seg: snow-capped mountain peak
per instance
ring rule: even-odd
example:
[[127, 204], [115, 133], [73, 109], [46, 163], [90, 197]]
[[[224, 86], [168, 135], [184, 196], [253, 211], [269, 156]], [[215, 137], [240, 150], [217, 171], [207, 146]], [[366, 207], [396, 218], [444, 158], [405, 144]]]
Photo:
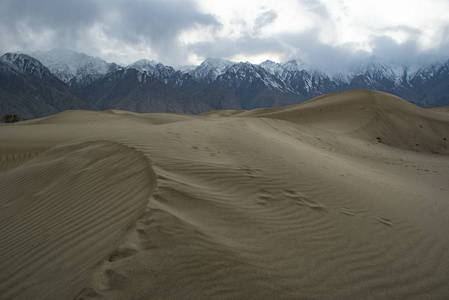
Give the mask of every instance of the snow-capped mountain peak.
[[37, 51], [32, 53], [32, 55], [41, 61], [44, 65], [48, 67], [53, 74], [61, 80], [69, 84], [82, 84], [80, 85], [87, 84], [101, 77], [117, 67], [117, 64], [111, 64], [97, 57], [93, 57], [83, 53], [79, 53], [71, 50], [63, 49], [55, 49], [47, 52]]
[[416, 72], [416, 76], [420, 77], [422, 80], [426, 80], [435, 76], [438, 71], [443, 65], [444, 64], [439, 62], [435, 62], [430, 64], [429, 64], [421, 68]]
[[147, 76], [152, 76], [162, 81], [166, 84], [171, 81], [171, 77], [177, 72], [173, 67], [164, 65], [153, 60], [143, 59], [135, 62], [129, 65], [126, 69], [136, 69], [139, 73], [137, 74], [139, 81], [145, 81]]
[[233, 64], [234, 64], [234, 62], [227, 60], [219, 58], [208, 58], [199, 66], [208, 66], [212, 68], [215, 68], [223, 70], [227, 67]]
[[378, 81], [387, 80], [396, 84], [400, 83], [402, 76], [404, 72], [404, 67], [397, 67], [384, 61], [376, 56], [373, 55], [369, 57], [354, 63], [349, 66], [349, 72], [351, 75], [351, 77], [358, 76], [362, 75], [371, 80]]
[[26, 54], [18, 53], [7, 53], [0, 57], [0, 61], [8, 67], [10, 71], [20, 74], [24, 74], [37, 76], [37, 77], [41, 78], [45, 76], [51, 76], [51, 72], [41, 62], [34, 58]]
[[176, 67], [176, 70], [180, 71], [182, 73], [189, 73], [189, 74], [193, 72], [197, 67], [197, 65], [184, 65]]
[[141, 59], [129, 65], [128, 68], [133, 68], [141, 72], [149, 72], [155, 69], [158, 64], [159, 63], [151, 59], [151, 61], [147, 59]]
[[[338, 69], [338, 73], [326, 72], [309, 65], [298, 59], [290, 60], [284, 63], [279, 63], [268, 60], [260, 64], [253, 64], [249, 62], [234, 62], [217, 58], [208, 58], [199, 66], [187, 73], [175, 69], [152, 60], [142, 59], [124, 68], [109, 64], [98, 58], [71, 51], [54, 50], [38, 53], [43, 61], [43, 65], [37, 60], [24, 54], [7, 54], [0, 58], [0, 75], [17, 74], [32, 74], [43, 77], [47, 73], [54, 78], [50, 72], [82, 93], [88, 95], [92, 90], [106, 83], [111, 86], [120, 80], [137, 76], [138, 84], [147, 86], [157, 83], [160, 89], [177, 89], [180, 96], [183, 92], [189, 97], [205, 99], [221, 99], [221, 93], [233, 101], [239, 101], [242, 108], [249, 109], [257, 107], [266, 107], [292, 104], [324, 94], [354, 89], [372, 89], [386, 92], [405, 97], [413, 96], [412, 101], [423, 106], [446, 105], [449, 98], [448, 80], [449, 76], [449, 61], [434, 60], [424, 64], [408, 65], [393, 61], [385, 61], [381, 58], [373, 56], [355, 61], [346, 67]], [[49, 71], [44, 65], [52, 67]], [[226, 106], [217, 105], [221, 109]], [[98, 95], [88, 97], [98, 98]]]
[[196, 80], [207, 82], [211, 82], [226, 71], [226, 70], [235, 63], [231, 61], [219, 58], [208, 58], [199, 66], [192, 71], [191, 74]]
[[388, 75], [394, 75], [394, 73], [391, 67], [386, 63], [377, 57], [373, 55], [372, 56], [354, 63], [350, 66], [350, 68], [351, 72], [355, 75], [366, 74], [385, 74], [391, 73]]
[[292, 59], [283, 64], [282, 65], [284, 69], [291, 71], [299, 70], [300, 71], [306, 69], [308, 67], [306, 63], [301, 60], [297, 59]]
[[260, 87], [262, 85], [270, 90], [274, 90], [287, 93], [294, 93], [296, 92], [292, 89], [283, 81], [278, 77], [272, 74], [261, 66], [259, 65], [255, 65], [249, 62], [240, 62], [234, 64], [227, 68], [226, 72], [219, 76], [217, 80], [226, 86], [232, 89], [238, 89], [242, 86], [251, 85]]
[[263, 68], [268, 72], [273, 75], [275, 75], [282, 74], [285, 69], [281, 64], [274, 62], [270, 60], [267, 60], [258, 65]]

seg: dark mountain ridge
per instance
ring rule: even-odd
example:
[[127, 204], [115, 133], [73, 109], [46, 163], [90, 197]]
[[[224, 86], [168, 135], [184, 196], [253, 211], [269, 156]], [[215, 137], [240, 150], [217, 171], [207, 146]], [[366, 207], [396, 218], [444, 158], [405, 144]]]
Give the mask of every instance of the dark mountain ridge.
[[66, 110], [78, 109], [92, 110], [97, 108], [87, 102], [80, 93], [58, 79], [42, 64], [37, 60], [27, 55], [21, 54], [13, 54], [9, 53], [0, 57], [0, 115], [9, 114], [17, 114], [23, 119], [33, 118], [46, 116]]
[[262, 107], [274, 107], [298, 103], [325, 94], [357, 89], [371, 89], [394, 94], [422, 107], [449, 105], [449, 60], [445, 62], [435, 62], [414, 68], [393, 66], [374, 57], [355, 63], [343, 72], [330, 74], [315, 68], [308, 67], [303, 61], [291, 60], [283, 64], [267, 61], [259, 65], [248, 63], [235, 63], [221, 59], [208, 59], [199, 66], [186, 72], [182, 72], [154, 61], [140, 60], [126, 67], [121, 67], [116, 64], [71, 51], [53, 51], [47, 52], [39, 52], [38, 56], [45, 62], [45, 66], [38, 60], [26, 54], [8, 53], [0, 57], [0, 114], [16, 113], [25, 118], [40, 117], [69, 109], [120, 109], [138, 112], [169, 112], [195, 114], [211, 110], [232, 109], [250, 109]]

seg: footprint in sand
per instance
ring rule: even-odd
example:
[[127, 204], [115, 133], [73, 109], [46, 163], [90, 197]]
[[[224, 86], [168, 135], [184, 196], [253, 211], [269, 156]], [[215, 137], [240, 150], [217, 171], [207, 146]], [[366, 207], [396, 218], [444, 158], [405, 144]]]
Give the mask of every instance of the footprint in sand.
[[246, 173], [246, 174], [254, 177], [256, 173], [262, 171], [261, 169], [249, 167], [250, 166], [242, 166], [240, 169]]
[[348, 216], [355, 216], [356, 214], [353, 210], [347, 207], [342, 207], [340, 211], [340, 213], [344, 214]]
[[385, 225], [389, 226], [393, 226], [395, 225], [392, 221], [392, 220], [386, 218], [382, 218], [380, 217], [378, 218], [374, 218], [378, 221]]
[[258, 192], [257, 193], [256, 203], [260, 205], [266, 205], [270, 203], [273, 199], [273, 194], [270, 192], [264, 189], [263, 189]]
[[128, 248], [118, 248], [109, 256], [108, 261], [111, 262], [116, 261], [127, 258], [133, 255], [138, 252], [136, 249]]
[[290, 197], [294, 197], [298, 195], [298, 193], [296, 191], [288, 189], [289, 190], [285, 190], [283, 191], [285, 195], [289, 196]]
[[343, 214], [350, 216], [355, 216], [354, 212], [353, 212], [350, 210], [346, 208], [343, 208], [340, 212]]
[[283, 195], [285, 195], [296, 202], [297, 204], [309, 207], [310, 208], [319, 211], [326, 212], [327, 210], [325, 206], [320, 203], [310, 199], [310, 198], [301, 193], [297, 192], [293, 190], [286, 190], [282, 192], [285, 194]]

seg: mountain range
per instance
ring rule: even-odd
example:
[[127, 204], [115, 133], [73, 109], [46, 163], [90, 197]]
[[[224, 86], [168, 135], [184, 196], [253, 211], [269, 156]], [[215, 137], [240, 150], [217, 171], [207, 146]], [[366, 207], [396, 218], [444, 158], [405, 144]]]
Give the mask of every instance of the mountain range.
[[355, 61], [346, 68], [337, 72], [329, 72], [312, 67], [299, 60], [291, 60], [282, 64], [270, 61], [257, 64], [246, 62], [233, 62], [218, 58], [209, 58], [197, 67], [177, 69], [154, 61], [143, 59], [127, 66], [123, 66], [81, 53], [68, 50], [53, 50], [48, 52], [16, 53], [7, 53], [0, 57], [0, 114], [18, 114], [23, 118], [33, 118], [47, 116], [64, 110], [81, 109], [94, 110], [117, 109], [139, 112], [167, 112], [196, 114], [212, 110], [234, 109], [233, 110], [283, 106], [302, 102], [320, 95], [358, 89], [371, 89], [390, 93], [401, 97], [419, 106], [426, 107], [449, 105], [449, 60], [435, 60], [425, 64], [412, 66], [403, 66], [385, 62], [380, 58], [373, 56], [363, 60]]

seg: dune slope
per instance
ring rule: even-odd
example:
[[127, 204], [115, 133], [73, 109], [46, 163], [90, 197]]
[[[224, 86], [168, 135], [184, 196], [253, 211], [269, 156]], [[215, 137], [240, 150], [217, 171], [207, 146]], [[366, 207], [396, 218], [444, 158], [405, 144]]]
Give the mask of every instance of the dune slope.
[[6, 299], [30, 299], [36, 296], [41, 299], [63, 299], [72, 297], [75, 292], [88, 282], [89, 276], [99, 261], [108, 257], [116, 249], [120, 242], [144, 211], [149, 196], [155, 185], [155, 177], [148, 159], [137, 151], [119, 144], [105, 141], [90, 141], [81, 143], [66, 144], [52, 148], [31, 161], [0, 175], [2, 187], [0, 194], [1, 203], [0, 230], [1, 241], [0, 256], [1, 279], [0, 288], [2, 297]]
[[[449, 224], [449, 165], [448, 146], [444, 135], [449, 129], [448, 115], [420, 109], [390, 95], [364, 90], [321, 97], [303, 104], [282, 108], [244, 112], [217, 112], [196, 117], [172, 115], [143, 115], [115, 112], [111, 121], [107, 111], [81, 124], [71, 120], [74, 133], [51, 144], [43, 133], [32, 138], [45, 144], [47, 148], [19, 164], [8, 163], [0, 175], [0, 266], [3, 271], [0, 286], [2, 298], [83, 299], [375, 299], [383, 298], [442, 299], [449, 297], [449, 239], [446, 233]], [[48, 119], [33, 123], [0, 128], [3, 135], [2, 151], [9, 151], [8, 162], [26, 152], [26, 142], [17, 147], [17, 133], [28, 139], [35, 128], [43, 125], [56, 132], [68, 118], [58, 114], [58, 126]], [[117, 130], [107, 130], [109, 126], [117, 126]], [[95, 128], [93, 133], [82, 126]]]

